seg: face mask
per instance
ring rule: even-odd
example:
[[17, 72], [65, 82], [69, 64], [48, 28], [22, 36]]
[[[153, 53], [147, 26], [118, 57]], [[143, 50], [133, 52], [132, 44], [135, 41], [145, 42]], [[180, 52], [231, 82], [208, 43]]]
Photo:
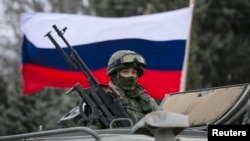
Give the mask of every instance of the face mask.
[[119, 76], [118, 83], [120, 87], [121, 87], [125, 90], [133, 90], [136, 86], [137, 78], [135, 77], [124, 77], [120, 75]]

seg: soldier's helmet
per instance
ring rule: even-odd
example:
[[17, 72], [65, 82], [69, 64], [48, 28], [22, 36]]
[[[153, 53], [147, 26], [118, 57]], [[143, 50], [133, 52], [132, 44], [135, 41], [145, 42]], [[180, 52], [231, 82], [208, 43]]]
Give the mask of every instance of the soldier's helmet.
[[131, 66], [136, 68], [138, 72], [138, 76], [141, 76], [143, 74], [146, 63], [144, 58], [139, 54], [133, 51], [129, 50], [119, 50], [112, 54], [108, 62], [107, 73], [108, 76], [111, 76], [114, 72], [118, 71], [123, 68]]

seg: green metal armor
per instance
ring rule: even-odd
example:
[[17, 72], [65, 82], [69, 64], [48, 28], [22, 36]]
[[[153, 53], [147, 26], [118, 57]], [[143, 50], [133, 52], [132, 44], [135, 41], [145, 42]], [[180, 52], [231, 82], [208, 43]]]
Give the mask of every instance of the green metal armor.
[[139, 54], [133, 51], [129, 50], [121, 50], [114, 53], [113, 53], [108, 62], [108, 64], [107, 75], [111, 76], [114, 72], [120, 70], [120, 69], [128, 66], [129, 65], [134, 65], [138, 71], [138, 76], [144, 75], [143, 74], [144, 68], [146, 64], [146, 63], [143, 57]]

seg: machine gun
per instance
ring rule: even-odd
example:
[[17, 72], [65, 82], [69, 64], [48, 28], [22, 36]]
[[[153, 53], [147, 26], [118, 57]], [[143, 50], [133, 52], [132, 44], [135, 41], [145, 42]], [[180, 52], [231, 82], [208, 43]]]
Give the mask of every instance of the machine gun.
[[[63, 36], [67, 28], [66, 27], [61, 30], [58, 29], [56, 25], [53, 25], [54, 30], [56, 31], [58, 35], [64, 42], [67, 46], [71, 53], [70, 56], [64, 51], [56, 41], [51, 34], [51, 31], [46, 34], [45, 37], [48, 37], [55, 46], [58, 51], [63, 57], [70, 66], [75, 69], [80, 69], [86, 78], [90, 85], [90, 88], [82, 88], [80, 84], [76, 83], [66, 94], [70, 94], [71, 92], [75, 91], [81, 96], [80, 104], [69, 112], [64, 118], [60, 120], [61, 124], [65, 127], [71, 126], [69, 123], [73, 121], [77, 122], [76, 126], [81, 125], [88, 126], [92, 123], [100, 123], [102, 128], [110, 128], [114, 125], [116, 127], [131, 127], [133, 124], [127, 112], [121, 102], [117, 94], [112, 89], [107, 86], [109, 85], [100, 84], [83, 61], [78, 54]], [[80, 120], [78, 119], [80, 114]]]

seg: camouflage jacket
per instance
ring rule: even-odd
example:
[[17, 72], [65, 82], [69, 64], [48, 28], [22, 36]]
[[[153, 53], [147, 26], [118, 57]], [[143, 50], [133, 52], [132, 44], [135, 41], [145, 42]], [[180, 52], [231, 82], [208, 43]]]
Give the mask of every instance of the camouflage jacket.
[[153, 111], [155, 111], [159, 109], [159, 107], [154, 99], [148, 95], [148, 94], [141, 85], [137, 85], [137, 89], [129, 92], [127, 92], [117, 86], [111, 82], [110, 81], [109, 85], [112, 89], [116, 90], [116, 94], [117, 92], [119, 96], [120, 94], [120, 99], [122, 102], [125, 108], [129, 114], [134, 124], [136, 123], [147, 114]]

